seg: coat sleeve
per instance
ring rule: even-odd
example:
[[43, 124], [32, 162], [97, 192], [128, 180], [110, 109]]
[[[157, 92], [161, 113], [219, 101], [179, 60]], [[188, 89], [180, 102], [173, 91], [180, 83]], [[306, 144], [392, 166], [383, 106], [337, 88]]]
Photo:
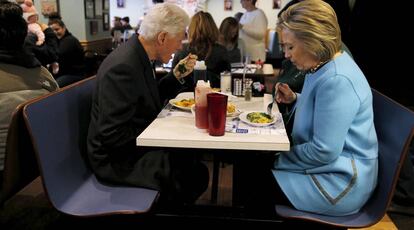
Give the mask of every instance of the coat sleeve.
[[314, 109], [313, 114], [313, 123], [309, 135], [309, 141], [292, 146], [292, 150], [281, 154], [276, 164], [276, 169], [301, 170], [305, 170], [326, 165], [338, 158], [342, 152], [345, 144], [345, 139], [357, 112], [360, 108], [361, 102], [352, 85], [347, 78], [335, 76], [328, 79], [320, 85], [316, 92]]

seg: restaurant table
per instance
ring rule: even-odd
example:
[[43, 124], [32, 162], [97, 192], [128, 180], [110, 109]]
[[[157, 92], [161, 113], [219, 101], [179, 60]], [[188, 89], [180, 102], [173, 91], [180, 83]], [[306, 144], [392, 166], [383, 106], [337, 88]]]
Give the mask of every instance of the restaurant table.
[[[282, 131], [278, 134], [250, 134], [226, 132], [224, 136], [211, 136], [204, 130], [201, 131], [195, 127], [195, 118], [190, 114], [183, 116], [172, 116], [166, 115], [171, 106], [168, 104], [154, 121], [137, 137], [136, 142], [138, 146], [157, 147], [185, 148], [208, 149], [237, 150], [270, 151], [288, 151], [290, 148], [290, 143], [284, 127]], [[244, 98], [238, 97], [230, 96], [230, 102], [236, 105], [236, 108], [242, 111], [265, 111], [267, 106], [272, 100], [272, 96], [266, 93], [264, 97], [252, 97], [251, 101], [245, 101]], [[218, 170], [218, 164], [214, 164], [212, 185], [213, 184], [212, 198], [213, 202], [217, 198]], [[193, 97], [193, 92], [189, 93], [180, 94], [177, 98]]]

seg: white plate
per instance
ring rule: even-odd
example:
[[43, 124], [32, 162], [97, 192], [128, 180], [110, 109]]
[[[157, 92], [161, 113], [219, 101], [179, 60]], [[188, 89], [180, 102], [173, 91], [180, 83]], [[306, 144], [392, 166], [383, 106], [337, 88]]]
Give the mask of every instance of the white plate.
[[[237, 105], [236, 108], [234, 112], [233, 113], [229, 113], [227, 112], [226, 116], [229, 117], [234, 117], [238, 116], [241, 112], [238, 108], [237, 110]], [[192, 105], [190, 111], [191, 109], [192, 114], [195, 115], [195, 105], [196, 104]]]
[[235, 107], [235, 111], [231, 113], [227, 112], [226, 116], [229, 117], [234, 117], [238, 116], [241, 112], [237, 107], [236, 105]]
[[184, 99], [194, 99], [194, 92], [183, 92], [179, 94], [174, 98], [177, 99], [181, 99], [179, 100]]
[[261, 111], [247, 111], [245, 112], [244, 112], [239, 115], [239, 119], [243, 122], [252, 126], [262, 127], [264, 126], [268, 126], [274, 124], [276, 122], [277, 118], [273, 116], [273, 121], [269, 123], [255, 123], [251, 122], [247, 119], [247, 115], [250, 113], [255, 112], [263, 112]]
[[177, 105], [174, 103], [179, 102], [184, 99], [188, 100], [190, 99], [194, 99], [192, 98], [176, 98], [174, 99], [170, 99], [169, 102], [171, 105], [177, 108], [188, 111], [191, 111], [191, 106], [186, 107]]

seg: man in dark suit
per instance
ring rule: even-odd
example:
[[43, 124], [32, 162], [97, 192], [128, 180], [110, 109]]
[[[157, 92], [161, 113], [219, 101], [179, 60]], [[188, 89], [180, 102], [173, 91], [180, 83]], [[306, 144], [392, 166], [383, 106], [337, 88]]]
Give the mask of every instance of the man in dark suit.
[[[157, 61], [167, 63], [173, 53], [182, 48], [181, 42], [185, 39], [185, 29], [189, 22], [187, 14], [180, 8], [172, 4], [158, 4], [148, 12], [139, 30], [139, 35], [135, 35], [126, 43], [115, 50], [105, 59], [97, 73], [97, 86], [94, 93], [88, 137], [88, 155], [91, 167], [99, 179], [112, 183], [143, 187], [159, 190], [161, 201], [171, 202], [188, 203], [194, 202], [208, 186], [208, 170], [205, 165], [196, 160], [195, 154], [189, 151], [177, 150], [181, 153], [168, 152], [160, 149], [137, 147], [135, 142], [136, 138], [156, 117], [161, 110], [162, 106], [159, 87], [167, 89], [168, 85], [158, 86], [153, 69], [152, 62]], [[186, 66], [185, 71], [180, 71], [176, 69], [165, 78], [179, 82], [192, 71], [197, 57], [193, 55], [189, 55], [180, 62]]]

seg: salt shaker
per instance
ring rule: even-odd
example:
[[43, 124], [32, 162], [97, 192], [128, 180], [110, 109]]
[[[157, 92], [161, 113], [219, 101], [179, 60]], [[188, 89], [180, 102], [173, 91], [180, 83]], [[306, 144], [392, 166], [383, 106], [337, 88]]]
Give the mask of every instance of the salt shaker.
[[245, 90], [245, 96], [244, 94], [245, 98], [245, 101], [249, 101], [251, 100], [252, 92], [251, 84], [249, 84], [244, 87], [246, 87]]

